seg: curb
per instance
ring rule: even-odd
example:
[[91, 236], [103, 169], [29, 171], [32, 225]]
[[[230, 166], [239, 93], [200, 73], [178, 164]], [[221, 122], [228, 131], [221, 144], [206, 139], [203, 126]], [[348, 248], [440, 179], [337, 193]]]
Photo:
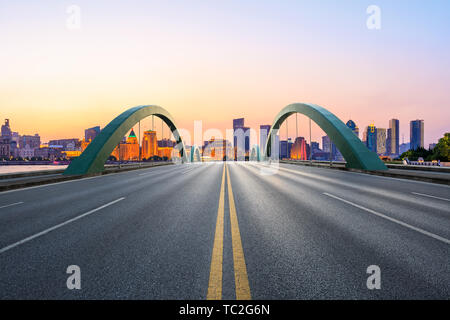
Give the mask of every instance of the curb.
[[448, 179], [436, 177], [426, 177], [406, 174], [394, 173], [387, 171], [370, 171], [366, 170], [354, 169], [347, 168], [343, 166], [332, 166], [320, 165], [308, 163], [301, 163], [286, 161], [280, 161], [280, 163], [308, 166], [330, 169], [346, 171], [362, 173], [372, 175], [383, 176], [411, 180], [426, 182], [446, 185], [450, 185], [450, 174]]
[[[45, 180], [32, 181], [1, 186], [0, 187], [0, 192], [5, 191], [24, 188], [41, 185], [50, 184], [54, 183], [67, 181], [72, 180], [76, 180], [89, 177], [104, 175], [108, 174], [117, 173], [142, 169], [146, 169], [161, 166], [169, 165], [173, 165], [173, 162], [169, 162], [167, 163], [160, 163], [149, 166], [135, 167], [123, 168], [119, 169], [119, 168], [110, 169], [106, 168], [104, 172], [93, 174], [80, 175], [66, 176], [62, 175], [57, 177], [53, 177], [48, 179], [42, 178]], [[30, 176], [39, 176], [39, 174], [31, 174]], [[52, 173], [54, 173], [52, 169]]]

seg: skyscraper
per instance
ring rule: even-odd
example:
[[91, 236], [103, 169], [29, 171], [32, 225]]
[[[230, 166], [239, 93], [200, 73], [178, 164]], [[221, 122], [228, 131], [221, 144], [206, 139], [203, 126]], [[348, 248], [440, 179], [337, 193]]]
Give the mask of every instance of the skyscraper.
[[328, 135], [322, 137], [322, 147], [323, 153], [327, 153], [328, 155], [322, 160], [332, 160], [343, 161], [344, 159], [342, 155], [334, 143], [333, 143]]
[[3, 138], [10, 139], [11, 137], [11, 130], [9, 122], [9, 119], [5, 119], [5, 124], [1, 126], [1, 135]]
[[280, 154], [280, 159], [286, 159], [290, 158], [291, 151], [293, 143], [291, 139], [289, 138], [288, 140], [284, 140], [279, 143], [280, 149], [279, 156]]
[[346, 124], [355, 134], [359, 139], [359, 129], [355, 122], [353, 120], [349, 120]]
[[86, 142], [93, 141], [95, 138], [100, 132], [100, 126], [96, 126], [91, 128], [85, 129], [85, 140]]
[[414, 120], [410, 122], [410, 148], [414, 150], [420, 147], [423, 148], [424, 146], [424, 120]]
[[243, 128], [244, 126], [244, 118], [236, 118], [238, 119], [233, 119], [233, 130], [235, 130], [239, 128]]
[[322, 137], [322, 148], [323, 152], [331, 153], [331, 141], [328, 135]]
[[389, 122], [389, 127], [388, 138], [389, 142], [386, 144], [390, 147], [387, 149], [387, 153], [395, 155], [399, 155], [399, 120], [395, 119], [391, 119]]
[[236, 160], [244, 160], [249, 153], [250, 143], [249, 138], [250, 132], [248, 127], [244, 127], [244, 118], [239, 118], [237, 119], [233, 119], [233, 133], [234, 139], [233, 137], [234, 156]]
[[377, 128], [376, 133], [376, 149], [378, 154], [380, 155], [384, 155], [386, 152], [386, 129], [384, 128]]
[[377, 152], [377, 128], [372, 124], [366, 128], [366, 129], [364, 133], [365, 143], [367, 147], [370, 151]]
[[270, 131], [271, 126], [269, 125], [260, 125], [260, 152], [262, 156], [264, 154], [267, 141], [268, 135]]
[[158, 154], [157, 146], [157, 138], [156, 131], [150, 130], [143, 132], [142, 145], [142, 157], [146, 159], [147, 159]]
[[303, 137], [297, 137], [294, 142], [291, 149], [290, 154], [290, 158], [293, 159], [304, 160], [308, 160], [306, 141]]
[[125, 142], [120, 142], [118, 146], [114, 149], [111, 155], [113, 155], [117, 160], [134, 161], [139, 160], [139, 144], [136, 136], [133, 129], [132, 129], [128, 137]]

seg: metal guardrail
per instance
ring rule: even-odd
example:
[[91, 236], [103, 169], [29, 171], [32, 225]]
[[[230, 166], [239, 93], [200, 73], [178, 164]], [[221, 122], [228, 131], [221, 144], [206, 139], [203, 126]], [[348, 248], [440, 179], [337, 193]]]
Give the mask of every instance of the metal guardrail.
[[[439, 172], [450, 173], [450, 167], [436, 166], [417, 165], [409, 164], [408, 165], [402, 164], [392, 164], [386, 163], [386, 166], [391, 169], [415, 170]], [[301, 163], [305, 165], [321, 166], [326, 167], [324, 166], [339, 167], [345, 167], [346, 163], [345, 161], [338, 161], [308, 160], [302, 160], [289, 159], [285, 160], [281, 160], [280, 162], [289, 163]]]

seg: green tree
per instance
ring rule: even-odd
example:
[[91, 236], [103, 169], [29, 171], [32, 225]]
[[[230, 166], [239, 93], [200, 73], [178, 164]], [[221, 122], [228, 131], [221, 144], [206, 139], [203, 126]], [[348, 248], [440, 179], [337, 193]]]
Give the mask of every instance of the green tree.
[[450, 132], [446, 132], [448, 133], [445, 133], [443, 138], [439, 139], [439, 141], [436, 145], [434, 149], [431, 151], [433, 152], [431, 158], [434, 160], [446, 161], [444, 162], [450, 161]]
[[412, 161], [417, 161], [419, 157], [421, 157], [425, 160], [432, 160], [430, 159], [433, 153], [432, 151], [424, 149], [425, 148], [420, 147], [414, 150], [412, 149], [405, 152], [400, 156], [400, 159], [404, 159], [407, 158]]

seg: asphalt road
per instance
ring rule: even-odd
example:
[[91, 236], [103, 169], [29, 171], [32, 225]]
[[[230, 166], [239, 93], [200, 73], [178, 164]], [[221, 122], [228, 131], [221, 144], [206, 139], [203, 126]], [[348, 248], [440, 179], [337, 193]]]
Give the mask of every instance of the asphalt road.
[[[9, 191], [0, 193], [0, 299], [203, 299], [210, 298], [235, 299], [450, 299], [450, 186], [440, 185], [328, 169], [282, 164], [277, 169], [254, 163], [228, 163], [225, 170], [223, 163], [166, 166], [132, 171]], [[81, 290], [69, 290], [66, 285], [69, 265], [78, 265], [81, 271]], [[377, 265], [381, 273], [381, 289], [368, 290], [366, 283], [368, 278], [367, 267]]]

